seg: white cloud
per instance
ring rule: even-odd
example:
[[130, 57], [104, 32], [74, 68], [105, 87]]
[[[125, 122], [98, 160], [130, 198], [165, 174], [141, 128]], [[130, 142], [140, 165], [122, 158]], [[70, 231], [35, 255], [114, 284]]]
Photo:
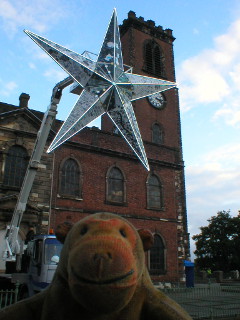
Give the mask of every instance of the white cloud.
[[215, 112], [213, 119], [214, 120], [218, 120], [219, 118], [223, 118], [226, 123], [231, 126], [235, 126], [239, 127], [240, 125], [240, 102], [239, 104], [240, 98], [240, 94], [238, 100], [236, 97], [232, 103], [226, 104], [225, 104]]
[[49, 69], [45, 72], [44, 71], [44, 76], [50, 80], [54, 80], [56, 82], [60, 81], [67, 77], [68, 76], [67, 73], [60, 69], [56, 69], [53, 68]]
[[214, 116], [214, 120], [221, 118], [230, 125], [234, 126], [240, 124], [240, 105], [239, 107], [240, 96], [240, 19], [231, 24], [226, 33], [213, 39], [213, 48], [204, 50], [197, 55], [186, 60], [181, 64], [178, 70], [178, 81], [181, 92], [180, 98], [182, 111], [187, 111], [195, 107], [202, 106], [206, 104], [212, 104], [215, 108], [217, 102], [218, 106]]
[[59, 0], [32, 0], [34, 1], [24, 0], [20, 1], [16, 0], [0, 0], [0, 18], [2, 18], [2, 24], [4, 29], [8, 35], [12, 36], [17, 32], [18, 28], [24, 29], [25, 28], [30, 28], [39, 32], [43, 32], [47, 29], [53, 24], [56, 23], [67, 14], [67, 7]]
[[13, 91], [18, 87], [17, 83], [13, 81], [6, 82], [6, 83], [0, 79], [0, 88], [1, 86], [0, 94], [6, 97], [10, 96]]
[[216, 214], [218, 211], [231, 209], [232, 214], [236, 215], [240, 207], [240, 143], [238, 144], [231, 144], [225, 145], [199, 157], [199, 163], [186, 167], [186, 186], [189, 227], [189, 232], [193, 235], [199, 233], [199, 227], [208, 224], [207, 219]]
[[30, 62], [29, 61], [28, 65], [30, 69], [36, 69], [36, 65], [34, 63]]
[[193, 34], [198, 35], [199, 34], [199, 30], [196, 28], [193, 29]]
[[220, 168], [225, 169], [230, 169], [236, 166], [240, 166], [240, 143], [236, 144], [232, 143], [233, 144], [222, 145], [221, 147], [217, 148], [206, 154], [201, 156], [208, 165], [209, 163], [218, 162]]
[[[227, 189], [226, 194], [228, 193], [229, 195], [237, 190], [238, 195], [240, 199], [240, 143], [238, 144], [232, 144], [224, 145], [206, 154], [200, 155], [198, 163], [188, 166], [186, 170], [186, 174], [189, 180], [187, 188], [190, 193], [192, 192], [201, 194], [205, 189], [206, 195], [209, 191], [213, 193], [217, 190], [222, 190]], [[221, 198], [224, 193], [221, 193]]]
[[179, 84], [181, 91], [182, 102], [184, 105], [189, 104], [189, 102], [193, 105], [197, 103], [207, 103], [211, 102], [220, 101], [225, 96], [229, 94], [229, 87], [226, 81], [219, 71], [216, 68], [216, 67], [210, 64], [209, 53], [206, 52], [201, 55], [184, 61], [181, 67], [179, 74]]
[[192, 253], [195, 249], [194, 241], [191, 240], [192, 236], [200, 233], [200, 227], [208, 225], [208, 219], [216, 215], [218, 211], [227, 210], [231, 210], [232, 215], [237, 215], [238, 210], [240, 210], [240, 164], [234, 169], [225, 169], [221, 167], [217, 168], [212, 167], [212, 168], [204, 166], [190, 166], [186, 171], [186, 183], [187, 187], [186, 191], [187, 195], [188, 221], [188, 230], [190, 234], [191, 246], [191, 251]]
[[[200, 108], [212, 107], [212, 111], [207, 114], [213, 114], [213, 120], [218, 122], [223, 119], [224, 123], [220, 123], [224, 131], [228, 129], [223, 125], [225, 124], [236, 127], [240, 125], [240, 19], [232, 23], [226, 33], [214, 38], [212, 48], [204, 50], [197, 55], [186, 60], [182, 63], [178, 70], [178, 81], [180, 89], [180, 104], [182, 111], [186, 111], [196, 108], [196, 113], [201, 110]], [[208, 224], [207, 220], [212, 216], [216, 215], [218, 211], [231, 209], [231, 214], [236, 215], [240, 207], [240, 141], [239, 144], [235, 143], [224, 144], [208, 153], [200, 154], [200, 150], [197, 151], [199, 154], [195, 163], [190, 163], [186, 168], [186, 186], [189, 230], [191, 236], [200, 232], [199, 228]], [[192, 249], [194, 249], [193, 242], [191, 240]], [[239, 134], [238, 129], [236, 129], [236, 134]]]

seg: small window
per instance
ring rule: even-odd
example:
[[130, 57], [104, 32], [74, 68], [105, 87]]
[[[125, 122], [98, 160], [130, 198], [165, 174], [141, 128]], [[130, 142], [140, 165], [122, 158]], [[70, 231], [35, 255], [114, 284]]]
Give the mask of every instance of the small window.
[[145, 58], [144, 67], [143, 69], [147, 72], [151, 74], [153, 74], [160, 77], [165, 77], [164, 56], [161, 48], [159, 44], [154, 41], [148, 41], [145, 43], [144, 50], [144, 54]]
[[60, 175], [60, 194], [64, 195], [77, 197], [80, 196], [80, 172], [78, 163], [73, 159], [68, 159], [64, 162]]
[[125, 201], [125, 182], [124, 177], [120, 169], [116, 167], [114, 167], [108, 172], [107, 179], [107, 201], [115, 203], [124, 203]]
[[153, 275], [159, 275], [165, 273], [165, 248], [164, 243], [160, 235], [155, 234], [154, 237], [154, 243], [151, 249], [150, 250], [150, 274]]
[[23, 182], [26, 171], [28, 164], [28, 154], [26, 149], [20, 146], [16, 145], [10, 147], [6, 158], [4, 174], [3, 184], [7, 186], [17, 187], [21, 187], [21, 186]]
[[151, 174], [148, 179], [147, 184], [147, 202], [148, 209], [158, 209], [156, 210], [162, 209], [163, 205], [162, 194], [162, 186], [159, 179], [156, 175], [152, 174]]
[[49, 238], [45, 240], [45, 244], [44, 253], [45, 251], [44, 258], [45, 264], [57, 264], [59, 260], [60, 254], [63, 246], [58, 240], [50, 238]]
[[43, 240], [41, 239], [39, 239], [34, 242], [33, 256], [34, 264], [34, 265], [37, 269], [37, 275], [39, 276], [41, 275], [42, 267], [41, 268], [42, 264], [43, 244]]
[[34, 242], [34, 244], [33, 259], [36, 264], [41, 264], [42, 260], [42, 256], [43, 250], [42, 245], [43, 247], [43, 240], [41, 239], [39, 239]]
[[162, 144], [163, 142], [163, 133], [160, 125], [156, 123], [154, 125], [153, 123], [152, 130], [152, 142], [156, 144]]

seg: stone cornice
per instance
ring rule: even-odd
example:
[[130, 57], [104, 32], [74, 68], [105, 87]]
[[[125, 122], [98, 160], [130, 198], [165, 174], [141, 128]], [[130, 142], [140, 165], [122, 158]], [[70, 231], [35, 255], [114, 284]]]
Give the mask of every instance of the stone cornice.
[[166, 42], [170, 44], [172, 44], [175, 39], [172, 34], [172, 30], [170, 29], [163, 29], [162, 26], [156, 26], [154, 21], [150, 20], [145, 21], [143, 17], [141, 17], [137, 18], [135, 12], [131, 11], [129, 11], [128, 15], [128, 19], [123, 20], [123, 24], [119, 26], [121, 35], [122, 36], [125, 34], [128, 29], [133, 28], [137, 29], [138, 30], [151, 36]]
[[[108, 156], [124, 158], [133, 161], [140, 161], [135, 157], [137, 156], [128, 153], [116, 151], [114, 150], [102, 148], [100, 147], [87, 144], [82, 144], [78, 142], [73, 142], [69, 141], [65, 143], [65, 148], [69, 147], [72, 148], [78, 148], [84, 151], [89, 152], [96, 153], [100, 153], [104, 155], [108, 155]], [[150, 165], [157, 166], [173, 168], [177, 170], [181, 170], [184, 166], [182, 161], [179, 163], [168, 162], [154, 159], [148, 158], [149, 162]]]

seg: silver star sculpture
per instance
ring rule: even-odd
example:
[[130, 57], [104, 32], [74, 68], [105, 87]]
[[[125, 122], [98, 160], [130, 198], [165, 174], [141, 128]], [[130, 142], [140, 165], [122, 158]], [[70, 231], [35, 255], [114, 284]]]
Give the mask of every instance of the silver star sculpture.
[[143, 143], [131, 101], [146, 97], [156, 93], [170, 89], [176, 86], [175, 83], [159, 79], [133, 74], [128, 71], [124, 72], [124, 67], [122, 55], [120, 36], [117, 20], [116, 10], [114, 9], [97, 61], [95, 61], [83, 55], [74, 52], [47, 39], [26, 30], [23, 31], [28, 35], [48, 54], [83, 88], [78, 100], [52, 142], [47, 152], [52, 151], [81, 130], [92, 121], [106, 112], [115, 125], [147, 170], [150, 170]]

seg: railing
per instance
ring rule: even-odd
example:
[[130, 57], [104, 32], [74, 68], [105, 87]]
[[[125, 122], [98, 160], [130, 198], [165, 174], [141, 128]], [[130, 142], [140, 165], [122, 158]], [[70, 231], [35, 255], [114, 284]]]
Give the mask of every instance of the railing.
[[6, 308], [5, 307], [17, 302], [19, 289], [19, 285], [17, 282], [15, 289], [0, 290], [0, 309]]
[[177, 302], [191, 315], [193, 319], [217, 319], [233, 317], [233, 318], [240, 315], [240, 286], [231, 286], [209, 285], [205, 285], [207, 286], [192, 288], [182, 288], [160, 289], [167, 295]]
[[[233, 317], [232, 318], [240, 315], [240, 286], [231, 286], [229, 285], [223, 286], [212, 284], [199, 287], [191, 288], [169, 288], [161, 289], [164, 293], [177, 302], [191, 315], [193, 319], [212, 319], [210, 320]], [[19, 289], [19, 285], [17, 282], [15, 289], [7, 290], [0, 290], [0, 309], [17, 302], [18, 298]]]

